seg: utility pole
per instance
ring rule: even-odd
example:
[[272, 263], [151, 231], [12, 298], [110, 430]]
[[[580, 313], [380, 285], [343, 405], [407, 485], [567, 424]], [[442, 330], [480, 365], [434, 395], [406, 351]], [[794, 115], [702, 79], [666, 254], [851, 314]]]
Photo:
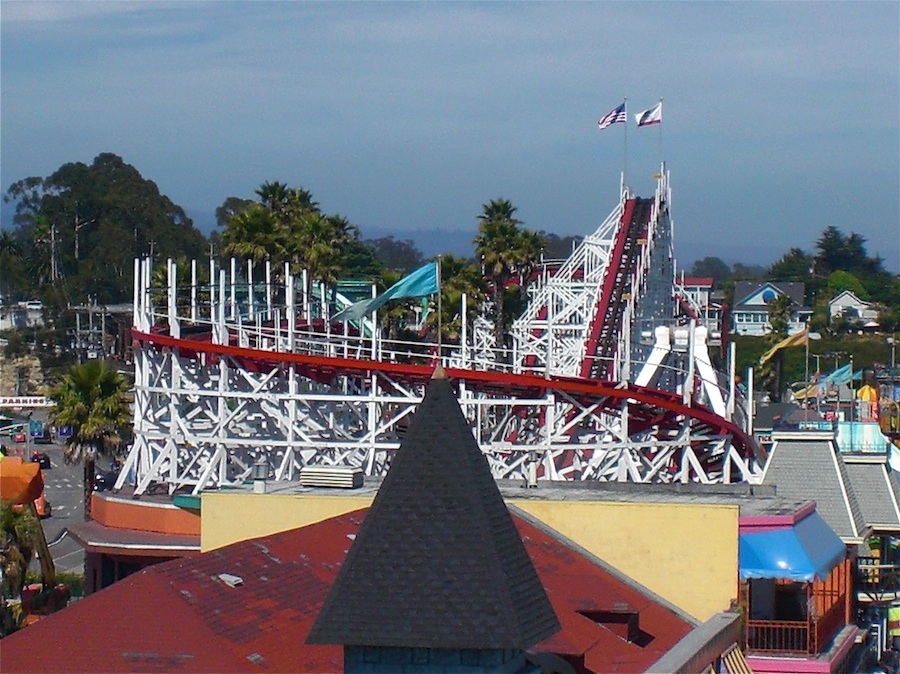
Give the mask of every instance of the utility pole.
[[76, 261], [79, 260], [79, 237], [78, 232], [84, 227], [93, 223], [97, 220], [96, 218], [86, 221], [79, 222], [76, 214], [74, 221], [74, 254]]
[[57, 241], [56, 239], [57, 227], [55, 223], [50, 226], [51, 246], [51, 281], [56, 282], [60, 278], [57, 259]]

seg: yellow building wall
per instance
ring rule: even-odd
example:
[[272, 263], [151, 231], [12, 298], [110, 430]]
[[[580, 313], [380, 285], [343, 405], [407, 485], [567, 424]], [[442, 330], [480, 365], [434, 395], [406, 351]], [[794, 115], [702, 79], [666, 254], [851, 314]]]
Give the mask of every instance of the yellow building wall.
[[[727, 505], [578, 501], [547, 501], [509, 499], [510, 503], [538, 519], [700, 621], [728, 608], [738, 592], [738, 507]], [[301, 527], [371, 505], [374, 495], [340, 496], [239, 493], [223, 491], [202, 494], [201, 551], [205, 552], [237, 542]]]
[[201, 552], [206, 552], [237, 542], [305, 526], [371, 505], [375, 496], [322, 496], [223, 492], [204, 492], [201, 497]]
[[509, 500], [515, 505], [577, 543], [612, 566], [701, 621], [729, 607], [738, 594], [738, 530], [739, 510], [737, 506], [721, 505], [659, 503]]

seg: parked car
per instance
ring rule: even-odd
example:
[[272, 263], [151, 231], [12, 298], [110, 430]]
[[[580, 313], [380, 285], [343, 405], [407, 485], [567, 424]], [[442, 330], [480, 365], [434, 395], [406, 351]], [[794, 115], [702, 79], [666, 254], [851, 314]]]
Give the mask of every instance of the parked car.
[[27, 439], [26, 435], [23, 431], [14, 433], [12, 438], [14, 443], [25, 443]]
[[49, 428], [44, 428], [42, 434], [33, 438], [34, 444], [52, 444], [53, 440], [53, 436]]
[[30, 459], [32, 463], [39, 463], [41, 469], [49, 469], [52, 467], [49, 455], [47, 453], [40, 451], [33, 451]]
[[97, 469], [95, 476], [94, 487], [95, 491], [103, 491], [112, 490], [119, 475], [119, 467], [116, 461], [111, 462], [109, 470]]

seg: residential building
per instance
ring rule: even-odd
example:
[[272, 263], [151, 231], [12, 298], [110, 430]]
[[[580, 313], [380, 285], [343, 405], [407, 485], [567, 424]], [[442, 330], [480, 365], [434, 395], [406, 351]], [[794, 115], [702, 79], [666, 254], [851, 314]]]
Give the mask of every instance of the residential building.
[[710, 277], [691, 277], [683, 276], [676, 281], [674, 289], [678, 301], [681, 314], [694, 320], [708, 329], [712, 341], [716, 342], [721, 338], [723, 314], [723, 298], [722, 293], [713, 291], [714, 279]]
[[846, 290], [841, 292], [829, 301], [829, 315], [831, 320], [843, 318], [862, 327], [877, 327], [879, 312], [872, 304], [861, 300], [853, 291]]
[[761, 336], [771, 332], [768, 305], [778, 296], [786, 296], [791, 300], [792, 308], [787, 333], [792, 334], [804, 329], [812, 313], [812, 309], [804, 305], [805, 284], [797, 282], [736, 282], [731, 312], [732, 320], [732, 333], [740, 335]]

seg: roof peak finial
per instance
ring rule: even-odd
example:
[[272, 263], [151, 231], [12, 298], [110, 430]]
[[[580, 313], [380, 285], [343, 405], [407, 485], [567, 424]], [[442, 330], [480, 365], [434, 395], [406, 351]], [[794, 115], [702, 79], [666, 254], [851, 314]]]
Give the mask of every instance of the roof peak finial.
[[432, 380], [441, 379], [448, 379], [447, 374], [445, 370], [441, 364], [438, 364], [435, 369], [432, 376]]

